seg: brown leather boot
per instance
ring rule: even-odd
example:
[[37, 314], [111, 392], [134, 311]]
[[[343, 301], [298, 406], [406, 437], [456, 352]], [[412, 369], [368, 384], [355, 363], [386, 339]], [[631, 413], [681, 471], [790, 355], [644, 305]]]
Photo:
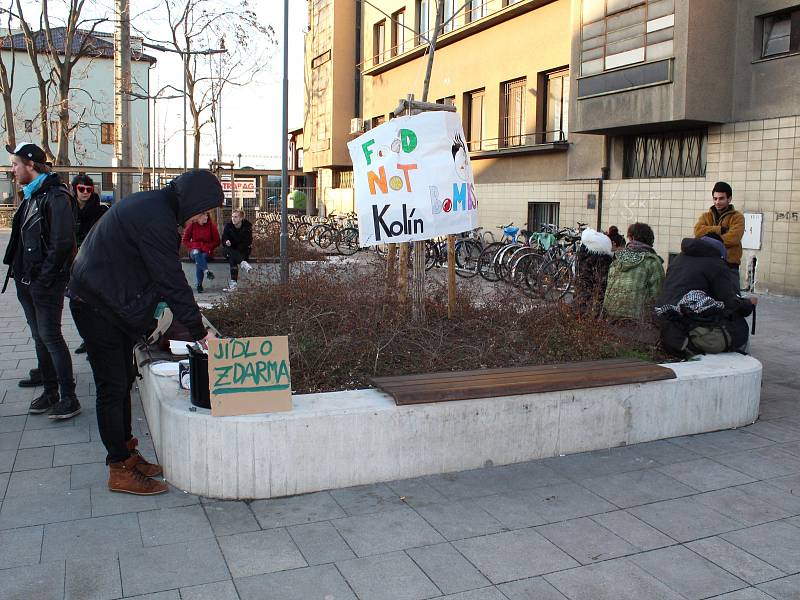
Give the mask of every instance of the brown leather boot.
[[138, 439], [134, 437], [127, 441], [127, 447], [131, 454], [131, 456], [135, 456], [139, 459], [136, 468], [139, 472], [148, 477], [162, 476], [163, 472], [162, 467], [158, 464], [150, 463], [144, 459], [144, 457], [137, 451]]
[[138, 495], [154, 495], [164, 493], [168, 491], [168, 487], [165, 482], [152, 479], [143, 475], [136, 467], [138, 463], [138, 457], [132, 454], [128, 459], [122, 462], [113, 462], [109, 464], [109, 473], [108, 486], [109, 490], [116, 492], [128, 493]]

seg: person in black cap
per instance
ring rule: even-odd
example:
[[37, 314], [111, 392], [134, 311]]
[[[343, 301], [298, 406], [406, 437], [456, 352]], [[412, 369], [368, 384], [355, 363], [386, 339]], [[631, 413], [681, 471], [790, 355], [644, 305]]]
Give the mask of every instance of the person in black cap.
[[164, 482], [152, 478], [162, 473], [162, 468], [145, 460], [137, 450], [137, 440], [132, 436], [130, 391], [135, 375], [133, 349], [137, 339], [152, 331], [155, 310], [162, 298], [170, 306], [176, 320], [185, 326], [195, 341], [208, 337], [201, 314], [180, 264], [177, 226], [195, 222], [208, 211], [221, 205], [224, 198], [221, 185], [211, 171], [197, 170], [187, 172], [173, 180], [164, 189], [133, 194], [115, 203], [97, 223], [83, 243], [73, 264], [68, 294], [74, 299], [73, 316], [80, 334], [84, 339], [97, 390], [97, 417], [100, 436], [106, 448], [109, 468], [108, 488], [112, 491], [151, 496], [168, 490]]
[[76, 252], [75, 228], [76, 224], [76, 203], [72, 193], [47, 164], [44, 151], [33, 143], [23, 143], [14, 148], [5, 146], [11, 156], [11, 167], [16, 182], [22, 188], [23, 200], [13, 216], [11, 237], [3, 261], [9, 268], [3, 290], [12, 276], [15, 280], [17, 295], [22, 306], [34, 341], [38, 364], [44, 387], [44, 393], [32, 401], [29, 410], [31, 414], [49, 413], [49, 417], [55, 419], [67, 419], [79, 413], [81, 408], [75, 393], [75, 383], [69, 350], [61, 332], [61, 322], [65, 292], [71, 264]]

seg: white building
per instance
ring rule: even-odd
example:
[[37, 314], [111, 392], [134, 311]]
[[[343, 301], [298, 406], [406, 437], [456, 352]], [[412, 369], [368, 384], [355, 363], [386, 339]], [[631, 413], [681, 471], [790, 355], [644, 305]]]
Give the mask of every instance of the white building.
[[[91, 39], [92, 56], [79, 59], [73, 70], [70, 96], [71, 124], [79, 123], [70, 136], [70, 165], [108, 167], [113, 165], [114, 153], [114, 69], [113, 38], [111, 34], [94, 32]], [[23, 33], [16, 30], [0, 39], [0, 52], [10, 76], [11, 54], [15, 55], [16, 63], [14, 80], [12, 84], [16, 139], [18, 143], [28, 141], [40, 144], [40, 104], [36, 76], [25, 48]], [[141, 39], [132, 38], [132, 89], [135, 96], [131, 103], [132, 166], [149, 167], [150, 144], [149, 105], [147, 98], [150, 94], [149, 75], [156, 59], [143, 53]], [[58, 135], [56, 102], [57, 90], [54, 84], [50, 91], [50, 140], [52, 152], [57, 153]], [[46, 77], [49, 70], [49, 58], [44, 49], [46, 44], [44, 32], [35, 33], [41, 68]], [[65, 41], [65, 27], [51, 29], [54, 43], [62, 55]], [[77, 51], [81, 37], [77, 35], [73, 44]], [[4, 133], [4, 117], [0, 124]]]

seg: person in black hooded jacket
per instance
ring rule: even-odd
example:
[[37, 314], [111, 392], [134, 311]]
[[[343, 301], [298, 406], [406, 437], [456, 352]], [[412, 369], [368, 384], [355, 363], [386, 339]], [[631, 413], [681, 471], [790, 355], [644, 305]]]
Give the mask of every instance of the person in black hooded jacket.
[[187, 225], [199, 216], [221, 205], [224, 197], [220, 183], [210, 171], [197, 170], [186, 172], [169, 183], [164, 189], [133, 194], [115, 203], [97, 223], [83, 243], [73, 264], [68, 293], [77, 301], [74, 316], [79, 332], [85, 341], [97, 389], [97, 416], [100, 435], [108, 453], [109, 474], [108, 487], [112, 491], [149, 495], [167, 492], [167, 484], [150, 478], [162, 473], [161, 466], [146, 462], [136, 449], [137, 440], [132, 437], [130, 391], [135, 375], [133, 349], [136, 339], [149, 332], [152, 326], [154, 311], [162, 298], [169, 305], [176, 319], [186, 327], [195, 340], [204, 340], [208, 335], [203, 325], [201, 314], [180, 264], [178, 225]]
[[757, 302], [757, 297], [743, 298], [738, 293], [738, 282], [726, 262], [726, 251], [722, 240], [717, 236], [710, 234], [700, 238], [686, 238], [682, 240], [681, 253], [671, 261], [655, 304], [660, 326], [662, 347], [670, 353], [677, 356], [738, 350], [746, 347], [749, 331], [744, 318], [752, 313]]

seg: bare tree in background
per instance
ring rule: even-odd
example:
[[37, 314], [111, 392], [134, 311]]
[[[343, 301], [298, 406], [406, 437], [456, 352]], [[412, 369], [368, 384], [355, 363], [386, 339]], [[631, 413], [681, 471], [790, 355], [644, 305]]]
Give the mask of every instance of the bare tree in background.
[[[34, 32], [25, 18], [20, 0], [16, 0], [18, 16], [23, 32], [27, 51], [33, 67], [39, 89], [41, 145], [50, 159], [61, 165], [69, 165], [70, 139], [75, 129], [79, 127], [86, 108], [76, 114], [71, 105], [72, 79], [74, 70], [80, 59], [97, 57], [102, 53], [95, 45], [94, 33], [99, 24], [108, 21], [103, 18], [81, 19], [85, 0], [66, 0], [67, 19], [64, 25], [63, 53], [58, 50], [60, 46], [55, 43], [49, 8], [49, 0], [40, 0], [39, 31]], [[49, 117], [51, 110], [55, 110], [59, 129], [57, 151], [54, 155], [50, 145], [50, 130]], [[51, 81], [56, 87], [55, 103], [51, 105], [49, 90]], [[47, 77], [39, 61], [39, 54], [46, 58]]]
[[[158, 40], [141, 31], [136, 32], [160, 44], [181, 56], [186, 98], [191, 119], [190, 125], [193, 139], [192, 166], [199, 169], [201, 135], [204, 127], [217, 121], [220, 113], [219, 103], [223, 90], [228, 86], [241, 86], [249, 83], [266, 68], [269, 49], [276, 44], [272, 27], [262, 25], [246, 0], [235, 3], [228, 3], [217, 0], [166, 0], [165, 5], [170, 33], [167, 40]], [[215, 140], [220, 135], [215, 126]]]
[[[12, 94], [14, 82], [16, 66], [16, 53], [12, 50], [10, 53], [10, 70], [6, 65], [1, 52], [0, 55], [0, 92], [2, 96], [4, 111], [4, 124], [6, 135], [6, 143], [11, 146], [16, 146], [16, 129], [15, 125]], [[13, 48], [13, 40], [11, 32], [13, 0], [10, 1], [6, 31], [6, 35], [2, 39], [2, 48]]]

